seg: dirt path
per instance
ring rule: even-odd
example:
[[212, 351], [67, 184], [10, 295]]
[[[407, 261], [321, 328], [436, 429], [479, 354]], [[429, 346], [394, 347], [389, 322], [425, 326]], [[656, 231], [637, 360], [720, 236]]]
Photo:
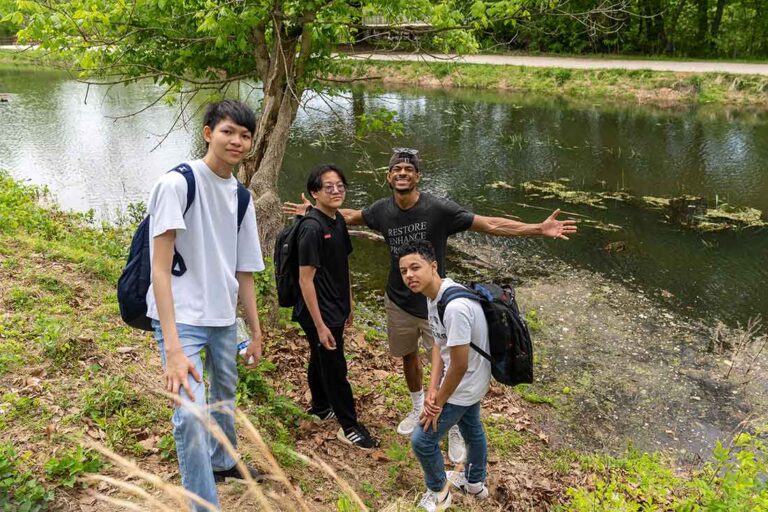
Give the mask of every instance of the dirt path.
[[617, 69], [666, 71], [696, 73], [713, 72], [722, 73], [756, 75], [768, 75], [768, 64], [750, 63], [740, 63], [716, 61], [675, 61], [653, 60], [604, 59], [598, 58], [504, 55], [469, 55], [461, 56], [450, 54], [437, 54], [429, 55], [419, 54], [383, 53], [359, 53], [350, 56], [357, 59], [393, 61], [452, 62], [462, 63], [564, 68], [577, 69]]

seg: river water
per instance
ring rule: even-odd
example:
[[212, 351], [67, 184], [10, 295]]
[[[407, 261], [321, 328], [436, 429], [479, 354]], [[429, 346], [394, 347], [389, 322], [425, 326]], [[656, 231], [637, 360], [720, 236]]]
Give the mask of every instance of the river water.
[[[307, 96], [294, 126], [280, 184], [283, 199], [298, 199], [308, 170], [318, 162], [335, 162], [347, 170], [352, 183], [347, 205], [361, 207], [389, 193], [382, 170], [392, 146], [418, 147], [424, 162], [423, 189], [452, 198], [481, 214], [513, 216], [530, 222], [542, 219], [556, 206], [588, 219], [621, 227], [609, 233], [585, 223], [570, 243], [528, 239], [485, 239], [496, 250], [567, 262], [640, 287], [692, 316], [709, 321], [719, 318], [732, 325], [768, 311], [768, 296], [763, 287], [768, 280], [768, 232], [763, 228], [704, 234], [665, 222], [660, 212], [621, 202], [606, 201], [605, 210], [527, 195], [517, 186], [524, 181], [568, 179], [568, 187], [592, 191], [626, 191], [637, 196], [701, 195], [708, 200], [768, 210], [768, 113], [717, 107], [663, 109], [631, 104], [606, 105], [574, 104], [558, 98], [494, 92], [409, 90], [381, 91], [368, 89], [344, 92], [335, 98]], [[59, 72], [9, 67], [0, 68], [0, 93], [10, 93], [10, 101], [0, 104], [0, 166], [17, 178], [48, 186], [65, 209], [93, 210], [99, 218], [112, 219], [131, 202], [144, 201], [157, 176], [183, 159], [199, 155], [203, 149], [198, 127], [200, 112], [177, 119], [177, 106], [162, 103], [138, 115], [132, 115], [162, 92], [149, 82], [107, 89], [88, 87]], [[402, 136], [375, 135], [357, 139], [355, 116], [381, 108], [393, 109], [405, 128]], [[369, 242], [359, 242], [364, 286], [380, 288], [386, 268], [368, 253], [381, 251]], [[256, 106], [260, 93], [250, 85], [242, 85], [238, 93]], [[524, 262], [509, 260], [509, 272]], [[196, 98], [193, 109], [203, 103]]]
[[[600, 448], [610, 441], [620, 451], [624, 439], [636, 439], [640, 448], [674, 447], [706, 456], [716, 438], [726, 439], [760, 399], [734, 395], [734, 383], [717, 376], [717, 361], [702, 351], [700, 338], [694, 340], [662, 311], [651, 321], [646, 300], [711, 325], [718, 319], [733, 326], [768, 311], [768, 295], [763, 288], [768, 280], [768, 233], [764, 227], [703, 234], [666, 221], [662, 212], [631, 202], [605, 200], [601, 208], [527, 194], [519, 185], [529, 180], [565, 180], [569, 188], [595, 192], [625, 191], [635, 196], [696, 195], [717, 202], [768, 210], [768, 113], [712, 107], [663, 109], [631, 104], [599, 105], [575, 103], [556, 98], [494, 92], [356, 89], [332, 98], [307, 95], [292, 132], [279, 187], [284, 200], [298, 200], [309, 168], [320, 162], [335, 162], [346, 170], [351, 183], [347, 204], [359, 208], [389, 194], [383, 169], [392, 146], [418, 147], [423, 158], [423, 189], [451, 198], [480, 214], [508, 216], [534, 222], [559, 206], [581, 222], [578, 235], [567, 241], [461, 235], [459, 245], [503, 274], [530, 277], [574, 267], [578, 270], [528, 288], [526, 300], [550, 305], [554, 311], [540, 311], [557, 342], [539, 348], [538, 381], [547, 394], [569, 387], [573, 394], [560, 396], [560, 437]], [[155, 179], [183, 159], [197, 157], [205, 150], [199, 131], [200, 112], [178, 119], [175, 105], [159, 104], [138, 115], [132, 115], [163, 92], [148, 82], [106, 90], [90, 88], [58, 72], [29, 68], [0, 67], [0, 94], [9, 101], [0, 103], [0, 167], [19, 179], [47, 186], [65, 209], [94, 212], [97, 218], [113, 221], [131, 202], [145, 201]], [[383, 244], [355, 237], [352, 265], [359, 295], [380, 294], [386, 277], [388, 252]], [[357, 116], [383, 107], [396, 112], [405, 129], [402, 136], [373, 135], [357, 139]], [[453, 250], [450, 268], [472, 272], [465, 255]], [[259, 92], [245, 83], [238, 94], [257, 106]], [[609, 288], [588, 277], [594, 273], [629, 286]], [[595, 222], [617, 226], [612, 232], [595, 228]], [[655, 345], [636, 347], [635, 339], [653, 340]], [[563, 322], [561, 311], [583, 313]], [[568, 287], [558, 286], [562, 279], [578, 279]], [[191, 102], [193, 111], [204, 103], [199, 97]], [[619, 414], [620, 408], [636, 411], [632, 415]], [[750, 393], [764, 396], [760, 386]]]

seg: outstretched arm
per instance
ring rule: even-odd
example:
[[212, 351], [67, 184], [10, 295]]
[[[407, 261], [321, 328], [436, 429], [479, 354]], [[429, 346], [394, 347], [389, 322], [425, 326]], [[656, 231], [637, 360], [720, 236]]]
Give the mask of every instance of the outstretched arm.
[[[302, 202], [298, 203], [284, 202], [282, 210], [285, 213], [292, 216], [297, 215], [301, 216], [305, 215], [308, 209], [312, 206], [309, 200], [305, 196], [303, 192], [301, 195]], [[347, 225], [363, 225], [364, 223], [361, 210], [349, 209], [338, 209], [344, 218]]]
[[556, 209], [550, 216], [541, 223], [529, 224], [509, 219], [498, 217], [488, 217], [476, 215], [475, 216], [470, 230], [489, 234], [497, 236], [542, 236], [548, 238], [569, 240], [568, 236], [577, 232], [576, 221], [572, 220], [567, 220], [561, 221], [556, 218], [560, 213], [560, 209]]

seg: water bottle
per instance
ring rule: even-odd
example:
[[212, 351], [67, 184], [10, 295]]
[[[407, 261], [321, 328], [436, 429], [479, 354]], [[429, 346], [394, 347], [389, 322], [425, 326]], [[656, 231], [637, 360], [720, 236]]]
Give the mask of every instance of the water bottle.
[[[238, 316], [236, 320], [237, 340], [238, 342], [237, 347], [238, 353], [244, 358], [246, 354], [247, 349], [250, 343], [250, 334], [243, 319]], [[253, 355], [248, 359], [247, 364], [252, 364], [254, 361]]]

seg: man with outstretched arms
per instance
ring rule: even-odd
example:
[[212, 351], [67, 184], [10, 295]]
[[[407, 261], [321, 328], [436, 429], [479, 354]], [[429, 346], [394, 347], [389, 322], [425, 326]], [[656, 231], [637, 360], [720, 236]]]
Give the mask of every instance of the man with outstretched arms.
[[347, 180], [340, 168], [331, 164], [321, 164], [311, 171], [307, 181], [307, 190], [316, 202], [298, 227], [298, 251], [300, 298], [293, 311], [293, 320], [299, 322], [307, 337], [310, 347], [310, 356], [307, 376], [312, 399], [309, 414], [321, 421], [336, 418], [340, 425], [337, 439], [367, 451], [378, 443], [358, 420], [351, 387], [347, 379], [347, 364], [344, 351], [344, 327], [352, 322], [352, 300], [348, 260], [352, 247], [344, 218], [338, 211], [346, 195]]
[[[452, 201], [417, 190], [421, 178], [420, 161], [417, 150], [399, 148], [394, 150], [389, 162], [387, 181], [393, 192], [392, 196], [378, 200], [363, 210], [341, 209], [348, 225], [365, 225], [382, 234], [390, 249], [391, 263], [385, 298], [389, 349], [393, 356], [402, 357], [404, 374], [411, 395], [412, 409], [398, 425], [397, 432], [403, 435], [410, 435], [417, 424], [424, 400], [422, 364], [418, 355], [419, 339], [430, 354], [433, 340], [427, 319], [427, 304], [423, 296], [411, 292], [400, 278], [396, 250], [404, 242], [416, 240], [428, 240], [434, 248], [438, 274], [445, 276], [445, 258], [448, 236], [468, 230], [499, 236], [540, 236], [556, 239], [568, 239], [568, 235], [576, 232], [575, 220], [557, 221], [558, 209], [539, 224], [528, 224], [504, 218], [475, 215]], [[449, 434], [449, 458], [456, 463], [463, 460], [465, 451], [458, 428]], [[303, 204], [286, 203], [284, 209], [288, 214], [303, 214], [311, 204], [302, 194]]]
[[[238, 231], [238, 184], [232, 171], [245, 157], [251, 148], [256, 119], [250, 108], [238, 101], [225, 100], [208, 106], [203, 122], [203, 134], [208, 150], [202, 159], [188, 162], [196, 184], [194, 198], [187, 206], [188, 180], [179, 172], [170, 172], [161, 176], [151, 193], [148, 205], [151, 239], [151, 285], [147, 294], [148, 316], [152, 319], [163, 365], [166, 390], [178, 398], [172, 421], [182, 485], [218, 509], [219, 505], [215, 483], [228, 478], [243, 478], [236, 466], [236, 461], [209, 432], [205, 425], [208, 416], [217, 423], [232, 445], [236, 447], [234, 413], [237, 373], [236, 304], [239, 297], [252, 338], [244, 358], [253, 368], [261, 357], [262, 343], [252, 273], [264, 270], [253, 202], [250, 197]], [[203, 379], [203, 349], [209, 384], [207, 395]], [[191, 510], [209, 510], [191, 499]], [[181, 272], [175, 254], [181, 255], [185, 270]], [[204, 408], [207, 402], [217, 405], [209, 411]], [[255, 469], [248, 468], [252, 477], [259, 477]]]
[[[418, 507], [429, 512], [447, 509], [451, 505], [450, 481], [451, 486], [478, 500], [486, 499], [490, 493], [485, 485], [487, 460], [487, 442], [480, 416], [480, 402], [488, 390], [491, 374], [490, 362], [470, 347], [470, 342], [485, 352], [490, 352], [488, 327], [483, 310], [478, 302], [470, 299], [458, 298], [448, 303], [441, 318], [438, 312], [438, 303], [447, 289], [461, 285], [439, 275], [434, 250], [428, 241], [419, 240], [405, 243], [398, 251], [400, 277], [411, 291], [426, 296], [430, 327], [435, 338], [431, 354], [432, 369], [429, 387], [419, 421], [420, 426], [414, 429], [411, 440], [412, 447], [423, 469], [427, 488]], [[450, 471], [446, 473], [439, 443], [449, 430], [458, 425], [466, 445], [466, 459], [463, 471]]]

